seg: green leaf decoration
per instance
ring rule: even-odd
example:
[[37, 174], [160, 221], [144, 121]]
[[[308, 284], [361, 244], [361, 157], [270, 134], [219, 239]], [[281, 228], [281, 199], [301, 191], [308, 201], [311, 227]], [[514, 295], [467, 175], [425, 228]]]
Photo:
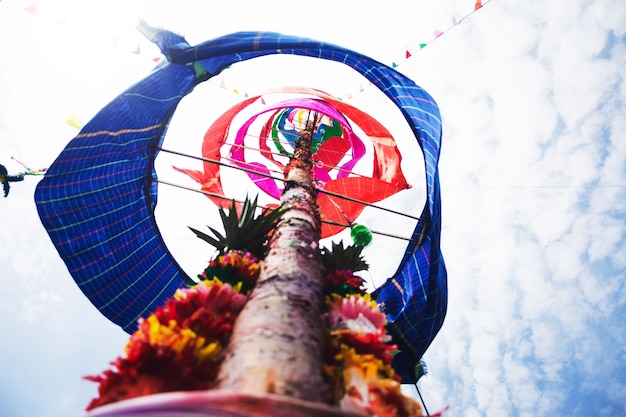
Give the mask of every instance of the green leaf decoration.
[[343, 241], [339, 243], [332, 242], [331, 249], [325, 248], [322, 249], [322, 259], [324, 264], [327, 269], [348, 269], [352, 271], [368, 270], [369, 266], [365, 261], [361, 255], [364, 246], [350, 245], [344, 248]]
[[216, 248], [220, 256], [229, 250], [236, 250], [247, 251], [259, 259], [263, 259], [265, 255], [269, 233], [274, 229], [279, 219], [286, 211], [283, 207], [276, 209], [265, 209], [256, 217], [256, 213], [258, 196], [251, 200], [247, 197], [242, 205], [240, 216], [237, 212], [235, 200], [232, 200], [231, 206], [227, 213], [221, 206], [219, 212], [224, 230], [224, 235], [207, 225], [213, 236], [190, 227], [190, 230], [195, 233], [197, 237], [205, 241]]
[[223, 266], [216, 264], [210, 264], [204, 271], [206, 278], [201, 275], [197, 275], [199, 279], [210, 279], [217, 278], [222, 282], [230, 285], [234, 287], [241, 283], [241, 294], [248, 294], [254, 285], [245, 279], [239, 276], [237, 269], [230, 265]]
[[423, 376], [424, 376], [428, 374], [427, 366], [424, 360], [420, 360], [416, 365], [414, 369], [414, 373], [416, 380], [418, 380]]
[[197, 237], [205, 241], [215, 247], [220, 253], [224, 253], [227, 246], [226, 243], [226, 238], [214, 229], [208, 226], [207, 227], [216, 235], [217, 239], [210, 236], [202, 232], [191, 227], [188, 228], [195, 233]]
[[184, 287], [187, 288], [191, 288], [197, 285], [199, 282], [188, 276], [185, 279], [184, 283]]

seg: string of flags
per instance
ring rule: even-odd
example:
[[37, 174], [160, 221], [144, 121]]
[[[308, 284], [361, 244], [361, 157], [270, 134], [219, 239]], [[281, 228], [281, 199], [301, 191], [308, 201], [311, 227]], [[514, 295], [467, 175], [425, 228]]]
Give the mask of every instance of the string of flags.
[[[414, 48], [405, 48], [405, 52], [403, 57], [390, 63], [393, 69], [401, 65], [420, 51], [431, 44], [477, 12], [493, 0], [474, 0], [474, 4], [472, 10], [460, 18], [452, 16], [452, 24], [448, 27], [442, 30], [437, 29], [432, 31], [432, 38], [426, 41], [418, 43]], [[164, 58], [155, 46], [151, 51], [146, 51], [140, 46], [139, 38], [143, 39], [137, 30], [137, 39], [129, 42], [121, 42], [120, 38], [117, 33], [112, 35], [107, 39], [108, 44], [114, 47], [123, 48], [129, 52], [157, 63]], [[246, 98], [250, 95], [241, 88], [236, 86], [228, 86], [227, 80], [223, 73], [219, 77], [209, 80], [211, 84]], [[66, 124], [79, 130], [83, 127], [84, 123], [80, 119], [74, 111], [66, 118]], [[367, 82], [366, 84], [359, 84], [355, 92], [347, 92], [343, 95], [339, 95], [339, 99], [344, 100], [349, 100], [366, 89], [371, 83]], [[20, 9], [34, 16], [39, 17], [39, 10], [37, 2], [33, 2]], [[57, 16], [55, 23], [65, 26], [67, 23], [63, 16]]]
[[5, 199], [9, 194], [11, 186], [10, 185], [11, 182], [19, 182], [23, 181], [25, 176], [28, 175], [35, 176], [44, 175], [48, 168], [32, 169], [22, 162], [13, 157], [10, 158], [23, 167], [26, 170], [14, 175], [9, 175], [8, 170], [4, 165], [0, 164], [0, 185], [1, 183], [4, 194]]
[[[442, 30], [434, 30], [432, 33], [434, 37], [425, 42], [419, 43], [418, 48], [412, 52], [407, 48], [403, 59], [398, 62], [392, 61], [391, 65], [393, 69], [396, 68], [410, 58], [416, 53], [432, 43], [436, 40], [444, 35], [477, 12], [493, 0], [475, 0], [473, 8], [470, 12], [458, 19], [454, 16], [452, 16], [452, 25]], [[235, 94], [242, 95], [245, 99], [249, 96], [247, 92], [243, 91], [242, 93], [240, 88], [234, 88], [228, 87], [224, 74], [221, 74], [219, 78], [214, 80], [209, 80], [210, 83], [219, 87], [230, 91]], [[368, 82], [365, 85], [359, 84], [358, 90], [352, 93], [346, 93], [338, 97], [341, 100], [349, 100], [366, 89], [372, 83]]]
[[24, 168], [26, 170], [20, 174], [27, 175], [44, 175], [47, 170], [47, 168], [45, 168], [33, 169], [28, 166], [19, 160], [12, 156], [11, 159], [13, 160]]
[[[432, 43], [458, 25], [462, 22], [467, 19], [475, 13], [485, 5], [491, 2], [491, 0], [487, 0], [483, 2], [482, 0], [475, 0], [474, 9], [459, 19], [452, 15], [452, 24], [447, 28], [443, 30], [435, 30], [432, 32], [433, 38], [423, 43], [419, 43], [417, 51], [421, 50]], [[412, 57], [416, 51], [411, 52], [407, 47], [405, 52], [405, 56], [403, 62]], [[392, 67], [395, 68], [401, 64], [392, 61]]]

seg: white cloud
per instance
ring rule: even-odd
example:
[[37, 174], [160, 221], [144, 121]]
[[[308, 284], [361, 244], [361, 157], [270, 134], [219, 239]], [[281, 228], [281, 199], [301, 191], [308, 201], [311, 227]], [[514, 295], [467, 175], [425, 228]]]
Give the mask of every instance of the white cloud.
[[63, 299], [58, 293], [52, 292], [39, 292], [37, 293], [20, 297], [7, 303], [6, 308], [12, 319], [19, 323], [32, 323], [45, 318], [49, 319], [63, 303]]
[[588, 227], [593, 228], [592, 233], [595, 238], [591, 242], [588, 253], [590, 262], [594, 262], [603, 259], [615, 251], [617, 245], [623, 238], [623, 230], [624, 226], [622, 221], [614, 218], [603, 217], [592, 219]]
[[[624, 234], [626, 157], [623, 67], [626, 62], [626, 8], [621, 2], [548, 0], [512, 3], [494, 1], [398, 67], [433, 95], [442, 108], [444, 136], [441, 172], [443, 191], [443, 251], [449, 271], [449, 310], [443, 329], [425, 356], [431, 371], [419, 384], [431, 413], [451, 404], [450, 416], [618, 415], [625, 412], [623, 307], [626, 303]], [[2, 348], [3, 357], [21, 367], [10, 372], [31, 389], [49, 390], [51, 398], [60, 397], [57, 415], [77, 414], [95, 390], [79, 377], [100, 371], [122, 351], [125, 337], [82, 297], [40, 226], [31, 199], [36, 178], [28, 178], [0, 202], [3, 219], [20, 219], [3, 223], [0, 239], [6, 249], [0, 256], [2, 321], [21, 342]], [[152, 64], [72, 31], [15, 11], [0, 17], [3, 30], [0, 89], [8, 101], [0, 101], [1, 163], [13, 154], [43, 167], [76, 132], [63, 123], [73, 109], [85, 120], [124, 88], [145, 75]], [[449, 23], [451, 15], [469, 13], [474, 2], [451, 0], [417, 5], [410, 1], [377, 10], [352, 1], [310, 11], [316, 18], [306, 26], [290, 2], [273, 3], [274, 15], [259, 19], [253, 2], [238, 2], [219, 8], [204, 3], [202, 12], [189, 16], [190, 3], [153, 2], [145, 13], [157, 23], [185, 32], [193, 43], [237, 29], [269, 29], [326, 39], [390, 61]], [[208, 257], [211, 248], [180, 229], [167, 240], [192, 275]], [[393, 272], [400, 252], [390, 239], [378, 238], [367, 252], [376, 266], [376, 281]], [[213, 207], [200, 195], [179, 227], [188, 226], [195, 217], [201, 228]], [[160, 223], [179, 213], [164, 201], [183, 195], [161, 186]], [[416, 182], [413, 199], [401, 197], [390, 202], [419, 211], [423, 202], [422, 184]], [[60, 395], [50, 374], [41, 379], [40, 373], [65, 373], [63, 390], [77, 394], [74, 402]], [[203, 107], [180, 118], [182, 124], [201, 118], [208, 121], [212, 114]], [[19, 400], [25, 389], [16, 389], [0, 377], [0, 391]], [[9, 397], [0, 408], [32, 416], [30, 405], [13, 406]], [[45, 357], [35, 368], [26, 354], [45, 345]], [[193, 154], [205, 129], [199, 123], [195, 139], [180, 146]], [[409, 230], [404, 222], [392, 220], [394, 230]], [[373, 229], [378, 212], [363, 217]], [[191, 96], [180, 106], [193, 108], [197, 103]], [[376, 101], [361, 95], [354, 101], [369, 104]], [[416, 165], [405, 153], [406, 166]]]

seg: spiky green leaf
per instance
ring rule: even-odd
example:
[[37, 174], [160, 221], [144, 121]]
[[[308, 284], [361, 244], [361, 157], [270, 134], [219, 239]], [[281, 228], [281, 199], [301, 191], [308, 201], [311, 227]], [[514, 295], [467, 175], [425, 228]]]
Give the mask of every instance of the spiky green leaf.
[[216, 235], [217, 239], [189, 226], [190, 230], [195, 233], [197, 237], [205, 241], [213, 246], [217, 249], [221, 251], [225, 248], [224, 237], [219, 233], [213, 229], [209, 227], [214, 234]]
[[264, 257], [269, 233], [276, 225], [280, 217], [286, 211], [281, 208], [273, 210], [265, 209], [257, 216], [255, 216], [257, 208], [257, 196], [251, 201], [247, 196], [238, 215], [236, 202], [233, 200], [227, 214], [224, 208], [220, 207], [219, 212], [224, 230], [224, 236], [213, 228], [209, 227], [214, 236], [211, 236], [192, 228], [190, 228], [198, 237], [215, 247], [221, 255], [228, 250], [245, 250], [250, 252], [259, 259]]
[[343, 242], [338, 243], [332, 242], [331, 249], [325, 248], [322, 249], [322, 259], [326, 268], [331, 269], [348, 269], [353, 271], [368, 270], [369, 266], [361, 255], [361, 253], [364, 247], [362, 246], [350, 245], [344, 248]]

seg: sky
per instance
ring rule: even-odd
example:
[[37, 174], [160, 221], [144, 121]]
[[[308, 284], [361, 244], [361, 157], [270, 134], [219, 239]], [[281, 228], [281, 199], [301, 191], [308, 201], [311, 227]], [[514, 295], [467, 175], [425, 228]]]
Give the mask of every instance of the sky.
[[[385, 2], [343, 0], [302, 4], [280, 0], [212, 2], [196, 0], [167, 1], [1, 0], [0, 5], [0, 160], [13, 174], [23, 169], [11, 156], [34, 169], [48, 167], [78, 130], [66, 122], [72, 116], [86, 123], [101, 107], [152, 70], [159, 51], [133, 29], [137, 17], [182, 34], [193, 44], [239, 30], [267, 30], [310, 37], [353, 49], [396, 68], [428, 91], [440, 105], [443, 121], [443, 147], [440, 162], [442, 193], [442, 250], [448, 270], [449, 302], [445, 324], [424, 357], [430, 372], [418, 384], [430, 412], [450, 406], [447, 416], [626, 416], [626, 242], [626, 141], [619, 139], [626, 128], [624, 69], [626, 64], [626, 3], [603, 0], [490, 1], [475, 13], [473, 0], [402, 0]], [[0, 323], [3, 333], [0, 345], [0, 416], [80, 416], [98, 387], [81, 377], [101, 373], [122, 351], [129, 336], [101, 315], [78, 290], [40, 223], [32, 196], [39, 177], [29, 177], [13, 186], [7, 199], [0, 197]], [[215, 117], [249, 93], [287, 80], [326, 90], [380, 119], [395, 135], [403, 155], [403, 169], [413, 188], [380, 204], [418, 216], [424, 203], [423, 160], [401, 117], [389, 103], [353, 71], [302, 61], [260, 60], [235, 65], [213, 81], [202, 84], [179, 105], [163, 146], [199, 155], [203, 133]], [[156, 216], [167, 245], [190, 276], [202, 271], [211, 254], [210, 248], [190, 234], [186, 226], [218, 225], [215, 207], [203, 196], [161, 185]], [[406, 243], [377, 236], [364, 255], [371, 266], [367, 279], [373, 288], [394, 272]], [[367, 209], [359, 221], [374, 230], [386, 230], [404, 237], [411, 228], [403, 218]], [[192, 160], [169, 160], [160, 155], [157, 165], [159, 177], [192, 187], [194, 183], [172, 170], [170, 164], [197, 167]], [[294, 64], [307, 68], [294, 75]], [[404, 392], [416, 395], [410, 385]]]

